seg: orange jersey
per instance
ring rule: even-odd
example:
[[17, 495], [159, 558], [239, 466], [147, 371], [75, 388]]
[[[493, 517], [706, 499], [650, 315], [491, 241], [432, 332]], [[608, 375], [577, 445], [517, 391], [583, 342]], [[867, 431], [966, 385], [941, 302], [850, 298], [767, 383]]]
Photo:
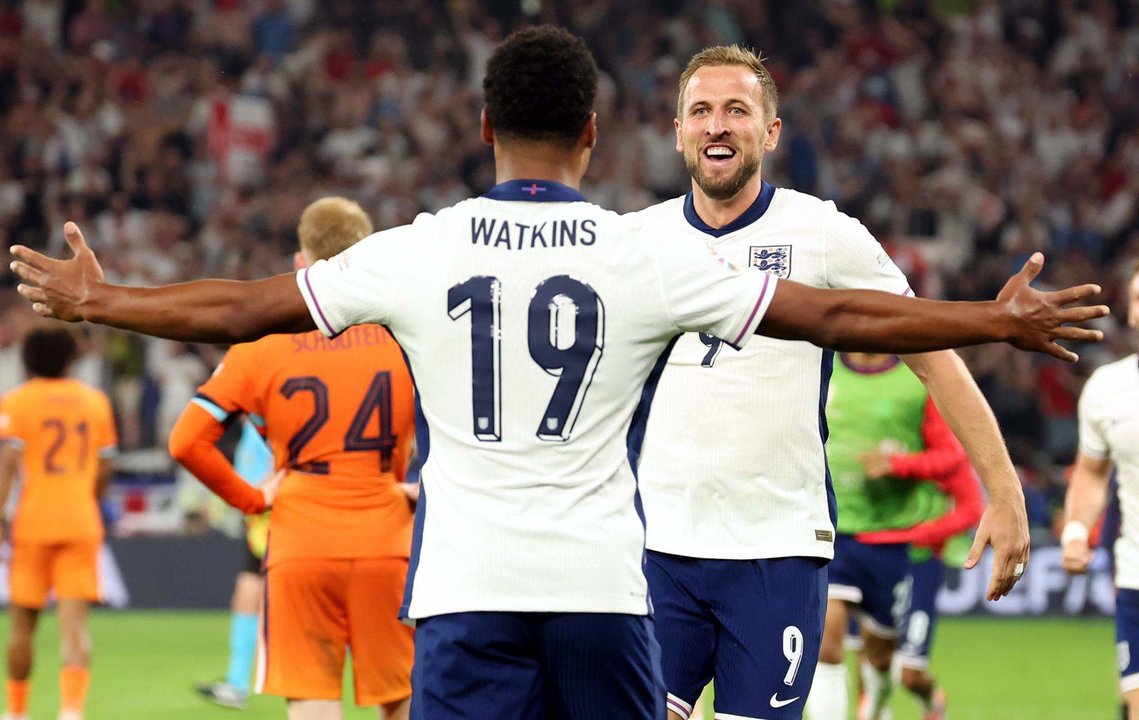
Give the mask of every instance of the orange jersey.
[[99, 459], [115, 454], [117, 443], [111, 406], [105, 394], [74, 379], [34, 378], [0, 398], [0, 437], [22, 449], [22, 468], [23, 483], [12, 527], [12, 539], [23, 542], [48, 543], [102, 539], [103, 533], [96, 494]]
[[[281, 485], [271, 513], [268, 563], [273, 564], [285, 559], [405, 556], [409, 555], [412, 514], [406, 498], [397, 486], [406, 473], [414, 432], [414, 387], [400, 348], [387, 331], [378, 325], [355, 326], [331, 341], [318, 332], [272, 336], [231, 348], [210, 380], [200, 387], [194, 405], [211, 415], [214, 423], [223, 424], [243, 412], [261, 429], [273, 451], [276, 468], [290, 470]], [[217, 488], [193, 466], [193, 453], [178, 448], [188, 443], [180, 434], [194, 433], [190, 407], [175, 427], [171, 440], [172, 452], [213, 489], [245, 512], [257, 512], [260, 491], [226, 481], [227, 488]]]

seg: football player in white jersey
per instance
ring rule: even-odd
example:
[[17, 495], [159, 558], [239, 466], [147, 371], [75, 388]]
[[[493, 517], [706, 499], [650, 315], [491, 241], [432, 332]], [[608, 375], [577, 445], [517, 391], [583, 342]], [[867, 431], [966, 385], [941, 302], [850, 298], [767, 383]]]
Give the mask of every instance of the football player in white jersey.
[[[824, 412], [833, 354], [810, 343], [762, 338], [741, 351], [721, 350], [722, 342], [710, 335], [691, 333], [679, 338], [663, 371], [646, 430], [638, 472], [647, 525], [648, 573], [672, 718], [686, 719], [702, 687], [715, 675], [717, 717], [800, 718], [813, 680], [812, 717], [826, 719], [846, 712], [846, 683], [842, 660], [843, 624], [822, 635], [827, 597], [827, 563], [835, 554], [835, 505], [825, 454], [827, 430]], [[764, 182], [761, 173], [764, 155], [777, 147], [781, 129], [775, 83], [757, 55], [735, 46], [717, 46], [694, 55], [680, 78], [675, 141], [693, 178], [691, 193], [638, 213], [701, 240], [730, 261], [821, 288], [868, 288], [901, 295], [913, 295], [905, 277], [861, 223], [837, 210], [834, 203]], [[988, 596], [992, 600], [1008, 593], [1029, 558], [1029, 534], [1022, 490], [991, 411], [961, 359], [951, 351], [905, 356], [906, 362], [924, 382], [985, 481], [991, 499], [967, 566], [975, 566], [987, 542], [996, 552]], [[868, 653], [877, 668], [875, 687], [888, 687], [893, 628], [877, 643], [868, 640]]]
[[75, 258], [55, 261], [20, 245], [13, 249], [21, 293], [45, 316], [104, 323], [156, 335], [203, 341], [242, 342], [270, 333], [322, 330], [332, 337], [354, 323], [379, 322], [388, 327], [406, 352], [420, 398], [421, 490], [404, 612], [418, 622], [411, 716], [415, 718], [665, 718], [665, 697], [642, 562], [644, 534], [627, 446], [634, 446], [668, 347], [683, 332], [705, 332], [741, 347], [755, 331], [845, 349], [906, 352], [998, 340], [1072, 359], [1056, 339], [1097, 339], [1099, 332], [1062, 325], [1104, 315], [1106, 307], [1062, 307], [1099, 290], [1091, 285], [1045, 294], [1028, 287], [1043, 259], [1037, 254], [992, 303], [940, 303], [866, 291], [821, 290], [731, 265], [705, 246], [650, 218], [620, 216], [586, 202], [577, 190], [598, 134], [593, 104], [598, 71], [583, 41], [563, 30], [546, 26], [513, 33], [488, 61], [481, 137], [495, 148], [497, 184], [489, 193], [364, 239], [347, 252], [297, 273], [248, 282], [206, 280], [152, 289], [109, 285], [74, 222], [63, 228]]
[[[1115, 543], [1116, 624], [1117, 658], [1121, 679], [1120, 687], [1131, 720], [1139, 720], [1139, 356], [1132, 354], [1122, 359], [1098, 368], [1087, 381], [1079, 401], [1079, 448], [1066, 500], [1066, 522], [1061, 539], [1063, 565], [1070, 573], [1086, 573], [1092, 556], [1088, 541], [1089, 531], [1105, 508], [1108, 498], [1108, 485], [1113, 466], [1116, 470], [1122, 520], [1119, 537]], [[1130, 270], [1127, 288], [1129, 326], [1139, 331], [1139, 262]]]

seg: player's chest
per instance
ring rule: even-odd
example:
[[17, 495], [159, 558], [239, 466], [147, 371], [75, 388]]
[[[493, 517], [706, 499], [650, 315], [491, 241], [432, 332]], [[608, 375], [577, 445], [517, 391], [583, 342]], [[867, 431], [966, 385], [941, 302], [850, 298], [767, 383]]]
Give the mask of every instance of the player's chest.
[[822, 244], [810, 238], [793, 238], [793, 233], [781, 231], [736, 233], [719, 239], [705, 238], [711, 248], [739, 267], [750, 267], [773, 274], [782, 279], [792, 279], [798, 282], [815, 286], [826, 286], [826, 271]]

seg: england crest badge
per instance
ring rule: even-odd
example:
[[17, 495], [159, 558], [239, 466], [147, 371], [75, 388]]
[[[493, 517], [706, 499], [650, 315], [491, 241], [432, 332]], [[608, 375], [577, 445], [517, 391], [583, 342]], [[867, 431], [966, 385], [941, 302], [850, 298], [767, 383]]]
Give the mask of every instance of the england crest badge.
[[791, 270], [792, 250], [792, 245], [775, 245], [771, 246], [750, 246], [749, 265], [762, 271], [767, 272], [780, 278], [788, 278]]

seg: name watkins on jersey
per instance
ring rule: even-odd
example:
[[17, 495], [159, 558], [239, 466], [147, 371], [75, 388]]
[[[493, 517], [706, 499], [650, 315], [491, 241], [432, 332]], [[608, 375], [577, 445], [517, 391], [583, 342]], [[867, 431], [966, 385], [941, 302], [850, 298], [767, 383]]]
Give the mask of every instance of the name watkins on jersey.
[[489, 247], [520, 250], [526, 247], [560, 247], [581, 245], [590, 246], [596, 242], [596, 221], [592, 219], [579, 219], [549, 221], [534, 225], [482, 217], [471, 217], [472, 244], [482, 244]]

